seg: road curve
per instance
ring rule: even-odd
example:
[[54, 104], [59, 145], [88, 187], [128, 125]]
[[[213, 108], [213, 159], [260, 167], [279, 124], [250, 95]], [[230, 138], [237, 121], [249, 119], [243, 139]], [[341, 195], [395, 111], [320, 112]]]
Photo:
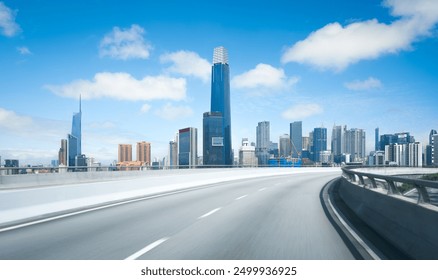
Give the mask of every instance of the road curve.
[[321, 205], [319, 195], [322, 188], [328, 181], [339, 176], [341, 172], [325, 172], [323, 173], [306, 173], [240, 180], [215, 184], [192, 190], [112, 207], [8, 231], [0, 232], [0, 259], [147, 259], [355, 259], [327, 218]]

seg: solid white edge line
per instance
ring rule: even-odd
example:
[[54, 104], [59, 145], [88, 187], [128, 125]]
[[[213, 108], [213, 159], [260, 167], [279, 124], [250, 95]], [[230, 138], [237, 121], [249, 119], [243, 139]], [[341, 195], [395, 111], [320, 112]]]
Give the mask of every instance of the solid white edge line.
[[339, 220], [342, 224], [356, 240], [370, 255], [373, 259], [377, 260], [381, 260], [381, 258], [364, 242], [356, 233], [345, 221], [339, 214], [334, 207], [330, 199], [330, 197], [328, 197], [328, 201], [331, 208]]
[[83, 210], [77, 211], [70, 213], [42, 219], [17, 225], [4, 228], [0, 229], [0, 233], [29, 226], [47, 222], [56, 220], [77, 215], [95, 211], [122, 205], [140, 201], [171, 195], [187, 191], [187, 190], [174, 191], [176, 192], [159, 194], [150, 196], [133, 199], [106, 205]]
[[135, 260], [161, 244], [169, 239], [170, 238], [166, 237], [158, 240], [148, 245], [142, 249], [128, 257], [124, 260]]
[[239, 200], [244, 198], [248, 196], [249, 195], [245, 195], [241, 196], [235, 199], [235, 200]]
[[211, 215], [216, 212], [220, 210], [222, 208], [221, 207], [214, 209], [207, 213], [197, 218], [200, 219], [201, 219]]

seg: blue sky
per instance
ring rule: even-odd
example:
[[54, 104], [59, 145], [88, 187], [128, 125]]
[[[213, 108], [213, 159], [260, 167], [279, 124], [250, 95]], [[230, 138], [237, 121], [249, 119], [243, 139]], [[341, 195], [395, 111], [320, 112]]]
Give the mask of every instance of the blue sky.
[[277, 142], [280, 135], [289, 132], [289, 122], [303, 120], [303, 134], [307, 135], [314, 127], [327, 126], [330, 135], [333, 124], [365, 129], [367, 134], [367, 153], [374, 147], [374, 128], [379, 126], [381, 133], [411, 132], [418, 141], [425, 142], [431, 128], [437, 129], [438, 75], [438, 2], [434, 0], [334, 1], [178, 1], [52, 1], [0, 0], [0, 155], [2, 159], [17, 158], [21, 163], [46, 164], [57, 157], [60, 141], [70, 132], [72, 114], [78, 110], [78, 95], [83, 94], [83, 153], [108, 164], [117, 158], [117, 144], [122, 143], [134, 144], [140, 141], [152, 142], [152, 156], [161, 158], [167, 154], [167, 145], [178, 129], [190, 126], [199, 128], [198, 139], [202, 148], [202, 113], [210, 109], [210, 76], [213, 47], [224, 46], [228, 49], [231, 77], [233, 148], [237, 151], [244, 136], [255, 142], [256, 123], [266, 120], [271, 121], [271, 140]]

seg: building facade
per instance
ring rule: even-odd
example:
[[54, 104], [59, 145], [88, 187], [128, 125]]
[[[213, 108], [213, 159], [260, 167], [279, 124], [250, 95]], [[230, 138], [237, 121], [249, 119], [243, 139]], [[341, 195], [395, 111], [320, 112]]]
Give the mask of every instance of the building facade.
[[281, 157], [286, 158], [291, 157], [291, 142], [290, 137], [288, 134], [284, 134], [279, 137], [279, 157]]
[[251, 145], [250, 144], [247, 138], [243, 138], [242, 141], [242, 145], [239, 150], [239, 165], [245, 167], [253, 167], [257, 166], [257, 159], [255, 153], [255, 146]]
[[170, 141], [169, 144], [169, 150], [167, 160], [167, 164], [169, 167], [170, 168], [175, 168], [178, 164], [178, 142], [176, 141]]
[[226, 156], [224, 138], [224, 119], [221, 112], [206, 112], [203, 116], [203, 165], [208, 166], [221, 166], [226, 165]]
[[296, 122], [290, 123], [290, 134], [291, 150], [291, 154], [292, 158], [300, 158], [303, 148], [303, 144], [302, 125], [302, 121], [294, 121]]
[[197, 164], [197, 160], [198, 156], [197, 151], [197, 129], [192, 127], [180, 129], [178, 135], [178, 165], [181, 167], [195, 167]]
[[366, 156], [366, 138], [365, 131], [362, 129], [353, 128], [349, 130], [345, 130], [345, 153], [350, 154], [351, 156], [351, 160], [354, 162], [362, 162], [365, 160]]
[[270, 155], [271, 146], [270, 135], [270, 122], [268, 121], [262, 121], [264, 122], [259, 122], [256, 128], [256, 145], [255, 149], [257, 160], [258, 158], [258, 165], [261, 166], [267, 166]]
[[72, 127], [71, 134], [68, 134], [67, 138], [68, 152], [68, 166], [72, 167], [77, 166], [86, 166], [82, 159], [86, 157], [82, 155], [82, 150], [81, 141], [82, 143], [81, 122], [82, 113], [81, 108], [81, 97], [79, 100], [79, 112], [73, 114], [72, 123]]
[[119, 144], [118, 147], [118, 162], [131, 162], [132, 160], [132, 145], [130, 144]]
[[335, 125], [332, 130], [331, 146], [331, 150], [333, 157], [333, 161], [338, 164], [342, 162], [342, 154], [345, 152], [344, 133], [345, 128], [341, 127], [343, 126], [337, 126]]
[[68, 164], [68, 144], [67, 139], [62, 139], [61, 142], [61, 146], [59, 150], [58, 157], [59, 166], [60, 165], [67, 166]]
[[223, 121], [222, 125], [223, 127], [222, 131], [224, 156], [225, 160], [225, 165], [233, 165], [233, 159], [232, 142], [231, 133], [231, 119], [230, 96], [230, 71], [228, 61], [228, 50], [221, 46], [214, 48], [211, 84], [211, 107], [210, 112], [220, 112], [222, 115]]
[[137, 158], [136, 156], [137, 161], [139, 161], [143, 163], [145, 165], [150, 166], [151, 164], [151, 143], [143, 141], [137, 143], [136, 152]]
[[322, 162], [322, 159], [320, 158], [321, 154], [322, 151], [326, 151], [327, 149], [327, 129], [322, 127], [318, 128], [314, 128], [313, 133], [313, 144], [312, 148], [313, 160], [315, 162]]

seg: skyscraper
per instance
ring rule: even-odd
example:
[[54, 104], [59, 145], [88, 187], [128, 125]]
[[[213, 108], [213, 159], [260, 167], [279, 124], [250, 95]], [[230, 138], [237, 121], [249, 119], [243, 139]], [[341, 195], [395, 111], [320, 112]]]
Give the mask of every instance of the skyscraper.
[[379, 151], [380, 149], [379, 134], [379, 128], [377, 128], [379, 127], [375, 128], [375, 151]]
[[137, 148], [136, 152], [137, 156], [137, 161], [139, 161], [143, 163], [141, 164], [151, 165], [151, 144], [148, 142], [143, 141], [137, 143]]
[[302, 149], [302, 141], [303, 143], [302, 136], [302, 121], [296, 121], [292, 123], [290, 123], [290, 137], [292, 153], [292, 158], [297, 158], [301, 157]]
[[179, 130], [178, 151], [179, 150], [178, 154], [179, 166], [185, 166], [192, 167], [197, 165], [197, 129], [192, 127], [187, 128]]
[[281, 157], [286, 158], [291, 156], [291, 145], [290, 136], [287, 134], [283, 134], [283, 135], [279, 137], [279, 157]]
[[322, 127], [318, 128], [314, 128], [313, 135], [313, 160], [316, 162], [321, 162], [321, 152], [326, 151], [327, 149], [327, 129]]
[[433, 140], [433, 165], [438, 166], [438, 134], [436, 134], [432, 136]]
[[269, 156], [269, 152], [271, 149], [270, 144], [271, 146], [270, 135], [270, 125], [269, 121], [262, 121], [264, 122], [259, 122], [256, 128], [256, 155], [258, 159], [258, 162], [259, 166], [267, 166], [268, 164]]
[[341, 163], [342, 161], [342, 155], [344, 152], [344, 131], [342, 127], [343, 126], [334, 126], [332, 130], [331, 151], [333, 155], [334, 161], [336, 163]]
[[351, 156], [351, 160], [354, 162], [360, 162], [364, 160], [366, 155], [365, 150], [366, 142], [365, 133], [366, 132], [362, 129], [353, 128], [349, 130], [345, 130], [345, 153], [350, 154]]
[[123, 162], [132, 161], [132, 145], [130, 144], [119, 144], [118, 149], [118, 162]]
[[434, 136], [438, 134], [436, 130], [434, 129], [433, 128], [430, 132], [429, 137], [429, 142], [426, 146], [425, 157], [425, 164], [426, 166], [430, 166], [434, 165], [435, 159], [434, 161], [434, 156], [437, 151], [438, 150], [434, 149]]
[[68, 160], [67, 154], [68, 156], [68, 144], [67, 139], [62, 139], [61, 142], [61, 146], [59, 150], [58, 157], [59, 165], [62, 165], [67, 166], [68, 163], [67, 158]]
[[178, 144], [177, 139], [174, 141], [170, 141], [169, 143], [169, 147], [168, 160], [167, 165], [170, 167], [168, 168], [173, 168], [177, 166], [178, 164]]
[[81, 98], [80, 96], [79, 103], [79, 112], [73, 114], [71, 135], [69, 133], [67, 138], [68, 144], [68, 166], [77, 166], [78, 160], [78, 156], [79, 158], [82, 154], [81, 149], [81, 118], [82, 114], [81, 109]]
[[223, 135], [224, 155], [225, 165], [233, 165], [233, 159], [231, 135], [231, 120], [230, 97], [230, 77], [228, 59], [228, 51], [223, 47], [221, 46], [214, 49], [212, 70], [211, 93], [211, 108], [210, 112], [221, 112], [223, 119]]

